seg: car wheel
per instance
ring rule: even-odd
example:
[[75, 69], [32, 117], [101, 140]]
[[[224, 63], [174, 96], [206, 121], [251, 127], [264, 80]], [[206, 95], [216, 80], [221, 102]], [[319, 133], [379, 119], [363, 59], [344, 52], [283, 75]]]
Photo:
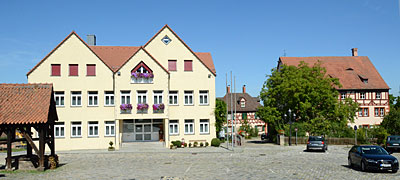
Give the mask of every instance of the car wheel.
[[397, 173], [398, 170], [392, 170], [392, 173]]
[[348, 161], [348, 165], [351, 169], [353, 166], [353, 165], [349, 156]]
[[361, 164], [361, 171], [365, 172], [366, 170], [366, 166], [364, 161], [362, 161]]

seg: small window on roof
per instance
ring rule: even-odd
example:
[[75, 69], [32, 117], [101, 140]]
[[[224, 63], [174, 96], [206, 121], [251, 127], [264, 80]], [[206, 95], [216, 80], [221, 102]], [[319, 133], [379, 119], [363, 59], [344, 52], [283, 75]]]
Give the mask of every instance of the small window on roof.
[[345, 70], [349, 71], [353, 71], [354, 69], [350, 67]]

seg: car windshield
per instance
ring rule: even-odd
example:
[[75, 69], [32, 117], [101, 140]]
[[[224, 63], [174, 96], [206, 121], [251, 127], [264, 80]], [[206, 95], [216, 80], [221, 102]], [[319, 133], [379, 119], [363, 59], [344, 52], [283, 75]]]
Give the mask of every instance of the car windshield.
[[388, 137], [388, 141], [399, 141], [400, 139], [400, 137]]
[[362, 153], [367, 154], [371, 154], [384, 155], [388, 155], [387, 151], [380, 147], [361, 147], [361, 149]]
[[314, 136], [310, 136], [309, 139], [309, 141], [323, 141], [324, 140], [323, 137]]

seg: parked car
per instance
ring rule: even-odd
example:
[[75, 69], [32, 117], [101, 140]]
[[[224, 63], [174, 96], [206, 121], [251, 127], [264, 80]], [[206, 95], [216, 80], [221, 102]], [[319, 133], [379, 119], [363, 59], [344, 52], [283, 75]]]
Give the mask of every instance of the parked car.
[[328, 146], [323, 136], [309, 136], [307, 143], [306, 149], [307, 151], [314, 150], [320, 150], [326, 152], [324, 151], [328, 150]]
[[386, 150], [390, 152], [395, 151], [396, 151], [400, 150], [400, 136], [398, 135], [391, 135], [393, 136], [388, 136], [386, 142], [386, 147], [385, 145]]
[[379, 146], [367, 145], [361, 145], [363, 146], [354, 145], [350, 150], [348, 154], [348, 163], [349, 167], [353, 167], [355, 165], [361, 167], [361, 171], [366, 171], [370, 169], [379, 170], [390, 170], [394, 173], [398, 172], [399, 166], [398, 161], [395, 157], [391, 155], [383, 148]]
[[262, 133], [261, 136], [261, 141], [268, 141], [268, 137], [266, 133]]

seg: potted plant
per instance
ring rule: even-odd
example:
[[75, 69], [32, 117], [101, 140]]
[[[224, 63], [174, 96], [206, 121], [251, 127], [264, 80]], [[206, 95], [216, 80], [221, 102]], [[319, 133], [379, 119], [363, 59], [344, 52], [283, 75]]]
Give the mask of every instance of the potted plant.
[[189, 148], [193, 147], [192, 146], [192, 143], [189, 143]]
[[200, 147], [203, 147], [204, 146], [203, 142], [200, 142]]
[[193, 147], [197, 147], [198, 146], [198, 142], [194, 142]]
[[110, 147], [108, 147], [108, 151], [114, 151], [115, 149], [113, 146], [113, 142], [111, 140], [109, 143]]
[[207, 142], [205, 142], [205, 146], [209, 146], [209, 143]]

